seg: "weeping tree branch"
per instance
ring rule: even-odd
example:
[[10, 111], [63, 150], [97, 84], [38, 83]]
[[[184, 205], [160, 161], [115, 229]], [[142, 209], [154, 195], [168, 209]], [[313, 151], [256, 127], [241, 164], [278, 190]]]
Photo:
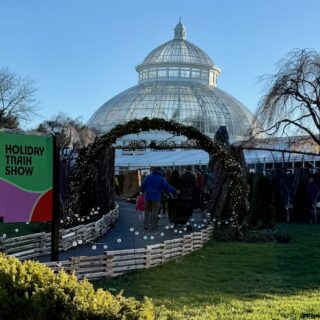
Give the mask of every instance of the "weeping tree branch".
[[298, 49], [290, 52], [279, 64], [279, 68], [277, 73], [263, 78], [264, 81], [268, 80], [268, 86], [265, 94], [260, 101], [256, 114], [256, 124], [258, 128], [255, 135], [264, 133], [270, 136], [280, 136], [286, 134], [296, 134], [296, 129], [300, 130], [311, 137], [320, 146], [320, 139], [319, 135], [320, 131], [320, 53], [307, 49]]

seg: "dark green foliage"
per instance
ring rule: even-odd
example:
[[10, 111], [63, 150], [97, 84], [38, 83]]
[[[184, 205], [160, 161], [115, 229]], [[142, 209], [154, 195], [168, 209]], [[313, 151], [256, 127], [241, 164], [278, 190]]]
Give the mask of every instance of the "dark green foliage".
[[305, 179], [301, 179], [298, 185], [297, 192], [294, 201], [293, 206], [293, 210], [291, 220], [293, 222], [308, 222], [308, 218], [310, 210], [312, 210], [313, 206], [312, 200], [311, 199], [310, 190], [308, 190], [309, 184], [310, 184], [307, 178], [303, 178]]
[[274, 223], [275, 218], [273, 204], [273, 192], [270, 180], [267, 176], [259, 175], [254, 178], [253, 183], [251, 207], [249, 218], [249, 223], [250, 225], [259, 227], [260, 229], [272, 227]]
[[71, 320], [118, 320], [122, 319], [129, 320], [149, 320], [153, 319], [153, 308], [151, 302], [147, 300], [140, 302], [132, 298], [125, 298], [120, 294], [114, 296], [107, 291], [99, 289], [95, 291], [92, 285], [86, 280], [78, 282], [75, 276], [68, 275], [63, 271], [56, 275], [51, 269], [37, 262], [29, 261], [22, 263], [17, 259], [0, 254], [0, 320], [40, 320], [47, 319], [62, 320], [66, 319]]

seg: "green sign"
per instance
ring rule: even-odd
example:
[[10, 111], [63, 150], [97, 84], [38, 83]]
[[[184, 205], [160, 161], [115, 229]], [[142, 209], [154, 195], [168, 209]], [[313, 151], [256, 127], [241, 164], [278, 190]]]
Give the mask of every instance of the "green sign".
[[52, 221], [52, 197], [53, 175], [53, 137], [18, 134], [0, 133], [0, 217], [3, 217], [4, 222], [46, 221]]

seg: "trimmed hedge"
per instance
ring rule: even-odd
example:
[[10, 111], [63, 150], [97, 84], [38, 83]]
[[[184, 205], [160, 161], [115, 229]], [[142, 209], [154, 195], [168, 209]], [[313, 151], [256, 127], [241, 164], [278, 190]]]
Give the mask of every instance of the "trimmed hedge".
[[49, 268], [38, 262], [28, 260], [22, 263], [16, 258], [0, 254], [0, 319], [31, 320], [56, 319], [85, 320], [150, 320], [154, 318], [153, 306], [150, 300], [146, 299], [141, 303], [133, 298], [125, 298], [121, 294], [114, 296], [109, 292], [99, 289], [95, 291], [91, 283], [86, 280], [78, 281], [74, 275], [69, 275], [62, 271], [56, 274]]

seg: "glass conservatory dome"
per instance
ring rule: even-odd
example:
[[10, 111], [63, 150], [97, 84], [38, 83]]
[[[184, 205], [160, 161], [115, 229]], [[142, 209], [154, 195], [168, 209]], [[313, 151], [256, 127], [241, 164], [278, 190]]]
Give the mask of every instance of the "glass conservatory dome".
[[[169, 121], [173, 120], [182, 124], [194, 126], [212, 138], [220, 126], [226, 126], [231, 141], [240, 140], [244, 138], [250, 126], [252, 119], [252, 114], [246, 107], [233, 97], [217, 87], [217, 78], [221, 71], [204, 51], [185, 39], [186, 30], [180, 21], [174, 30], [174, 39], [165, 43], [152, 51], [136, 69], [139, 75], [139, 84], [126, 90], [109, 100], [96, 111], [88, 122], [88, 126], [95, 129], [101, 134], [106, 133], [116, 125], [124, 123], [134, 119], [141, 119], [145, 117], [154, 118], [162, 118]], [[143, 139], [140, 133], [139, 138]]]

